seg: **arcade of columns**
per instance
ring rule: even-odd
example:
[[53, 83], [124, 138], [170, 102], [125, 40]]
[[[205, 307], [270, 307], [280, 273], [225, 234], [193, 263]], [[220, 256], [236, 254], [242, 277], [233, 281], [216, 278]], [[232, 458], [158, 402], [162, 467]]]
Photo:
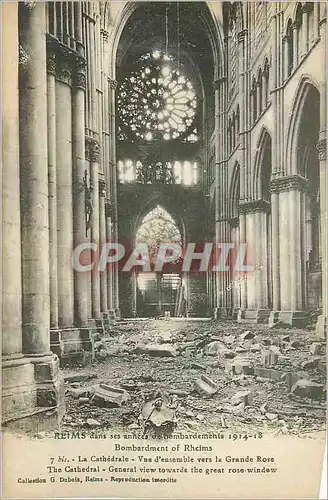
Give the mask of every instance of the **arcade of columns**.
[[[3, 204], [2, 225], [3, 237], [2, 300], [3, 366], [3, 393], [4, 423], [10, 425], [23, 417], [27, 429], [38, 415], [47, 416], [45, 426], [62, 411], [62, 382], [57, 354], [64, 359], [77, 354], [85, 360], [92, 356], [94, 331], [103, 332], [119, 314], [118, 268], [114, 267], [107, 273], [74, 273], [71, 263], [72, 248], [85, 241], [115, 241], [118, 236], [116, 195], [115, 96], [116, 83], [109, 73], [112, 40], [99, 21], [99, 14], [85, 16], [88, 22], [82, 23], [82, 4], [74, 1], [75, 45], [73, 50], [49, 35], [45, 2], [27, 3], [6, 2], [3, 6], [3, 91], [3, 171], [2, 182]], [[237, 159], [240, 167], [239, 242], [254, 243], [255, 262], [262, 264], [261, 272], [241, 280], [238, 298], [229, 286], [231, 277], [210, 275], [207, 281], [212, 294], [209, 300], [216, 317], [233, 316], [240, 321], [282, 320], [295, 324], [304, 320], [304, 302], [302, 296], [301, 217], [306, 180], [287, 162], [285, 138], [295, 94], [304, 75], [313, 74], [320, 93], [320, 132], [317, 146], [320, 165], [321, 214], [325, 214], [326, 156], [326, 120], [323, 64], [316, 64], [316, 55], [324, 62], [325, 34], [325, 11], [321, 5], [315, 12], [320, 38], [289, 78], [282, 60], [286, 16], [278, 4], [274, 4], [275, 11], [270, 25], [272, 45], [270, 76], [271, 104], [255, 127], [251, 124], [250, 79], [253, 69], [247, 24], [238, 31], [240, 128], [240, 141], [235, 156], [229, 156], [227, 127], [229, 78], [223, 72], [214, 83], [216, 124], [213, 139], [215, 154], [215, 226], [217, 241], [229, 241], [231, 237], [231, 172]], [[270, 130], [272, 145], [272, 165], [270, 185], [270, 205], [258, 195], [253, 185], [256, 145], [262, 126]], [[326, 242], [326, 219], [321, 216], [321, 241]], [[326, 274], [323, 270], [323, 311], [326, 310]], [[271, 213], [271, 246], [268, 242], [267, 214]], [[272, 283], [272, 305], [268, 296], [268, 275]], [[321, 261], [326, 263], [326, 246], [321, 244]], [[318, 320], [318, 331], [323, 331], [324, 315]], [[267, 270], [267, 251], [271, 252], [271, 269]], [[25, 23], [19, 22], [19, 8]]]

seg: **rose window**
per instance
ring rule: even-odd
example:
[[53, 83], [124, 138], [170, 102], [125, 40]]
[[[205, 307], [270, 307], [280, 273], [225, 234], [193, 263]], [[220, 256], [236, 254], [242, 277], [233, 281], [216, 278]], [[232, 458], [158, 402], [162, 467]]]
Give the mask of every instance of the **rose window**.
[[119, 115], [122, 125], [133, 132], [136, 137], [148, 141], [158, 139], [171, 140], [192, 136], [190, 142], [197, 140], [197, 130], [194, 123], [195, 119], [197, 104], [196, 94], [192, 84], [179, 70], [172, 58], [156, 51], [152, 54], [147, 54], [139, 59], [137, 67], [124, 78], [119, 85], [117, 102]]

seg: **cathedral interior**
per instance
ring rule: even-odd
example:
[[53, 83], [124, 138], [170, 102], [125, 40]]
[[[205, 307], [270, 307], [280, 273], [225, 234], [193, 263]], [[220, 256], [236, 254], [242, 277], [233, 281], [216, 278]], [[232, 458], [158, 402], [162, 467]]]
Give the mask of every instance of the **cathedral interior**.
[[[119, 373], [117, 335], [127, 335], [129, 343], [138, 328], [159, 332], [163, 337], [156, 350], [158, 357], [168, 338], [181, 327], [194, 343], [205, 339], [207, 330], [225, 328], [217, 343], [228, 333], [267, 332], [278, 337], [279, 325], [299, 339], [307, 332], [311, 341], [324, 338], [326, 315], [326, 205], [326, 145], [325, 70], [326, 2], [189, 2], [63, 1], [49, 2], [29, 1], [2, 3], [3, 37], [2, 99], [3, 109], [2, 231], [2, 377], [3, 423], [7, 428], [38, 429], [55, 427], [64, 415], [64, 370], [92, 366], [101, 361]], [[187, 272], [179, 257], [162, 271], [138, 269], [123, 272], [117, 261], [103, 272], [80, 272], [72, 266], [72, 252], [80, 245], [103, 245], [107, 242], [121, 242], [127, 249], [146, 242], [154, 250], [167, 241], [185, 248], [190, 244], [223, 243], [246, 244], [255, 272], [243, 273], [230, 266], [226, 272], [216, 272], [213, 267]], [[105, 343], [108, 355], [100, 354]], [[96, 258], [97, 249], [88, 258]]]

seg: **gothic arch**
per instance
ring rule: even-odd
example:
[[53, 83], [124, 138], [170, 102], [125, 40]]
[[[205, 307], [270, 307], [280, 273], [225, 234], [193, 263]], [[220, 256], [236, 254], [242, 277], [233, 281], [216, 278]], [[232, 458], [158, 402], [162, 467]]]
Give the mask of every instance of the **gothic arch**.
[[311, 90], [317, 91], [320, 98], [319, 84], [311, 77], [305, 74], [299, 83], [291, 110], [290, 115], [290, 119], [287, 130], [286, 152], [285, 163], [286, 175], [294, 175], [298, 173], [297, 159], [298, 155], [297, 156], [298, 141], [304, 107]]
[[[218, 78], [225, 74], [225, 69], [224, 46], [221, 31], [209, 2], [203, 2], [205, 9], [202, 10], [201, 14], [201, 18], [204, 24], [204, 29], [206, 26], [208, 36], [212, 47], [214, 64], [214, 78]], [[109, 73], [114, 80], [116, 77], [116, 58], [118, 47], [123, 29], [131, 16], [140, 6], [140, 2], [128, 1], [124, 6], [115, 23], [111, 36], [112, 40], [111, 47], [111, 66], [109, 70]]]
[[154, 193], [143, 206], [140, 211], [136, 216], [133, 225], [133, 238], [134, 238], [141, 223], [144, 217], [153, 210], [159, 205], [160, 206], [167, 211], [169, 215], [173, 218], [177, 225], [181, 234], [183, 245], [187, 240], [187, 235], [186, 226], [184, 222], [183, 217], [175, 210], [170, 201], [164, 194], [160, 193]]
[[271, 134], [266, 127], [262, 127], [259, 136], [256, 146], [257, 146], [257, 149], [254, 162], [253, 183], [253, 193], [254, 199], [263, 199], [263, 187], [262, 183], [263, 177], [264, 172], [263, 171], [265, 156], [271, 148], [272, 143]]
[[238, 210], [240, 195], [240, 167], [237, 161], [234, 166], [231, 180], [229, 198], [229, 215], [231, 219], [238, 218]]

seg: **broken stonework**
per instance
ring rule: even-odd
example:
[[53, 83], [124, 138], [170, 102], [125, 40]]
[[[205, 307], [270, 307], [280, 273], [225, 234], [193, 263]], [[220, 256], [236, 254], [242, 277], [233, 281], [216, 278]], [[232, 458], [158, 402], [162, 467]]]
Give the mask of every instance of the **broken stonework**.
[[102, 383], [95, 388], [95, 392], [91, 400], [93, 404], [94, 403], [100, 406], [119, 407], [123, 405], [129, 398], [128, 392], [123, 389], [117, 387], [111, 386], [108, 384]]
[[218, 389], [216, 385], [210, 378], [203, 374], [200, 378], [195, 381], [195, 390], [201, 394], [205, 395], [205, 396], [209, 397], [213, 395], [217, 392]]
[[236, 359], [232, 362], [227, 362], [225, 367], [226, 371], [231, 373], [234, 375], [242, 375], [240, 374], [249, 375], [253, 375], [254, 371], [252, 364], [249, 360], [240, 358]]
[[179, 354], [178, 353], [175, 348], [170, 345], [166, 344], [149, 344], [141, 347], [141, 351], [151, 356], [166, 357], [175, 357]]
[[255, 375], [263, 379], [268, 379], [274, 382], [278, 382], [282, 380], [283, 373], [277, 370], [272, 368], [256, 367], [255, 366], [254, 373]]
[[261, 363], [265, 366], [271, 366], [275, 365], [278, 361], [278, 353], [274, 351], [270, 348], [270, 350], [263, 350], [261, 354]]
[[319, 342], [315, 342], [311, 344], [310, 349], [309, 349], [311, 354], [315, 356], [322, 354], [324, 351], [324, 344]]
[[238, 405], [242, 403], [245, 405], [250, 405], [252, 401], [252, 395], [250, 391], [240, 391], [234, 395], [231, 399], [231, 404], [234, 406]]
[[89, 391], [88, 390], [88, 389], [84, 387], [82, 388], [69, 388], [67, 392], [67, 394], [71, 396], [75, 399], [79, 399], [79, 398], [88, 396]]
[[305, 379], [309, 380], [310, 379], [309, 375], [305, 372], [287, 372], [283, 374], [281, 379], [286, 382], [288, 390], [289, 392], [291, 389], [297, 381], [301, 379]]
[[217, 355], [218, 351], [219, 347], [220, 349], [220, 344], [218, 341], [214, 341], [204, 347], [204, 354], [209, 356], [213, 356]]
[[150, 423], [156, 427], [168, 426], [173, 424], [175, 419], [175, 412], [170, 408], [167, 405], [161, 398], [157, 398], [157, 399], [146, 402], [142, 410], [142, 415], [144, 424]]
[[255, 336], [255, 334], [250, 331], [247, 331], [243, 332], [240, 336], [240, 340], [243, 341], [253, 339]]
[[319, 357], [315, 357], [315, 358], [307, 360], [301, 363], [301, 368], [304, 370], [309, 370], [317, 368], [321, 360], [321, 358]]
[[312, 399], [321, 399], [323, 392], [323, 385], [304, 379], [299, 379], [294, 385], [291, 390], [292, 394], [301, 397], [306, 397]]

